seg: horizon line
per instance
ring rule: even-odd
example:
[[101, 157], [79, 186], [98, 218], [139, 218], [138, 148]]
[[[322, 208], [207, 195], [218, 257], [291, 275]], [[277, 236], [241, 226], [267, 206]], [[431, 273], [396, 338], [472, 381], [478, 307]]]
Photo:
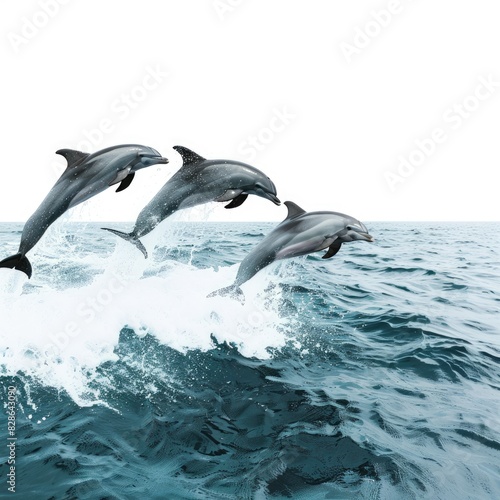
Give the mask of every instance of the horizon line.
[[[442, 219], [430, 220], [418, 220], [414, 219], [400, 220], [389, 220], [375, 219], [373, 220], [366, 220], [366, 223], [378, 223], [382, 222], [387, 223], [500, 223], [500, 220], [446, 220]], [[232, 223], [269, 223], [282, 222], [283, 220], [274, 221], [276, 220], [230, 220], [194, 220], [185, 221], [179, 220], [171, 220], [172, 223]], [[124, 223], [135, 224], [135, 220], [73, 220], [69, 220], [64, 223], [94, 223], [98, 224], [117, 223]], [[25, 224], [27, 221], [4, 221], [0, 220], [0, 224]]]

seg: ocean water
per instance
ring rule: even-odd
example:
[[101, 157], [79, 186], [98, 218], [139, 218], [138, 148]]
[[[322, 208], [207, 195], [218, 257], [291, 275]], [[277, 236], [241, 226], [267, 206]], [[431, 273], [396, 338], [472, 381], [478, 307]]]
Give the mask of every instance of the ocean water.
[[[238, 264], [275, 224], [267, 223], [193, 223], [165, 222], [143, 240], [152, 257], [146, 261], [133, 246], [99, 229], [100, 225], [73, 223], [65, 219], [55, 224], [29, 256], [35, 273], [30, 281], [21, 273], [0, 269], [0, 371], [3, 412], [0, 423], [1, 498], [54, 499], [500, 499], [500, 223], [367, 223], [376, 243], [346, 243], [333, 259], [321, 260], [322, 253], [271, 265], [242, 287], [247, 298], [243, 305], [227, 297], [206, 298], [207, 293], [232, 283]], [[0, 256], [16, 254], [22, 224], [0, 224]], [[13, 449], [15, 461], [15, 493], [9, 491], [7, 458]], [[8, 425], [7, 411], [15, 409], [15, 429]], [[118, 229], [131, 228], [131, 224], [109, 224]]]

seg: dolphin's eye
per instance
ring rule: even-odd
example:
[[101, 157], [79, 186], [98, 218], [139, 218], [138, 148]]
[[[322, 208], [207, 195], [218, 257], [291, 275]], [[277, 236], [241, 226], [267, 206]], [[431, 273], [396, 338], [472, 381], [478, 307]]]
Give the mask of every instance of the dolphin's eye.
[[353, 230], [352, 226], [348, 226], [345, 228], [349, 231]]

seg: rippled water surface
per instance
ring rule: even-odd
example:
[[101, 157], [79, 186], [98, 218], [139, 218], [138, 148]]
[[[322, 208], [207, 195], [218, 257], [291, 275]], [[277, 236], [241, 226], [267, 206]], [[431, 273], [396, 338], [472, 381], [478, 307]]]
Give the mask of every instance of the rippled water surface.
[[[207, 293], [232, 283], [239, 263], [275, 224], [265, 223], [165, 223], [143, 240], [152, 257], [147, 260], [132, 246], [90, 224], [56, 223], [30, 255], [34, 276], [29, 282], [22, 273], [0, 269], [0, 367], [2, 399], [7, 410], [9, 385], [16, 387], [16, 494], [7, 492], [7, 466], [3, 464], [0, 496], [27, 499], [282, 499], [500, 499], [500, 223], [367, 223], [376, 243], [346, 243], [333, 259], [321, 260], [322, 253], [269, 266], [243, 286], [246, 299], [243, 305], [227, 297], [206, 298]], [[1, 224], [0, 259], [17, 252], [22, 224]], [[7, 417], [0, 419], [0, 442], [7, 461]], [[132, 225], [114, 223], [111, 227], [127, 229]]]

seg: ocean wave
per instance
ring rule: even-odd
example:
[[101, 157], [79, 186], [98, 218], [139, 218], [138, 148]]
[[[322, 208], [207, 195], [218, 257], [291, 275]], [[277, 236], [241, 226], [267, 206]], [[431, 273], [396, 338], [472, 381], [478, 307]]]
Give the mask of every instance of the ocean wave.
[[[345, 245], [334, 259], [322, 260], [320, 254], [269, 266], [244, 285], [244, 305], [227, 297], [205, 298], [211, 292], [233, 282], [239, 262], [273, 224], [172, 224], [144, 239], [151, 256], [146, 261], [133, 246], [105, 235], [95, 224], [76, 227], [64, 221], [47, 232], [47, 238], [30, 256], [36, 272], [30, 281], [21, 273], [0, 269], [1, 369], [4, 402], [7, 386], [17, 387], [19, 406], [17, 428], [22, 467], [21, 485], [61, 498], [167, 498], [416, 498], [496, 498], [500, 490], [500, 421], [495, 403], [500, 389], [499, 298], [497, 242], [468, 246], [466, 255], [453, 241], [476, 241], [485, 229], [475, 225], [375, 224], [369, 226], [378, 241], [372, 245]], [[4, 226], [0, 234], [0, 249], [5, 255], [15, 252], [20, 226]]]

